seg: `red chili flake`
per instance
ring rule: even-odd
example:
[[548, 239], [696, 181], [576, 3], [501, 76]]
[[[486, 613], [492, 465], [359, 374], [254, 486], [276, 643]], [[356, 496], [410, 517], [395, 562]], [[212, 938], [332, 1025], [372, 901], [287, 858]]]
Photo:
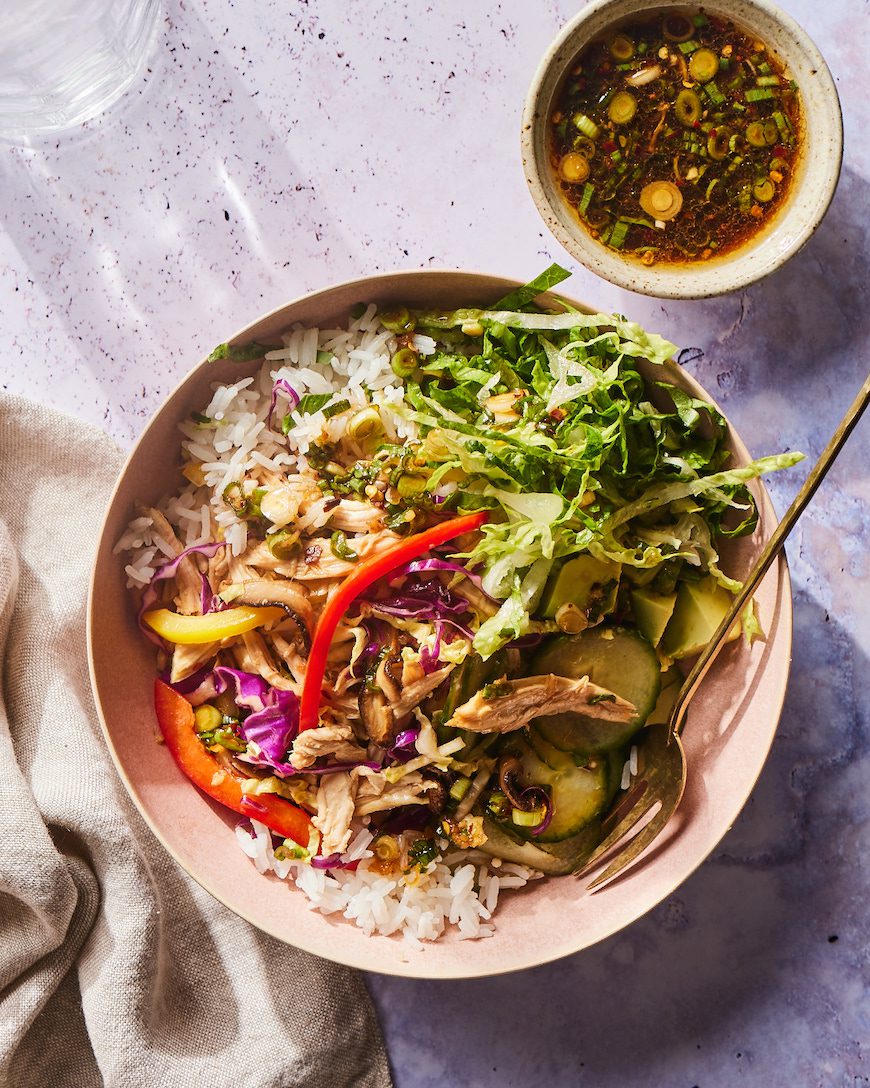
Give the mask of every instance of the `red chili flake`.
[[699, 120], [695, 120], [697, 121], [694, 121], [692, 127], [695, 129], [699, 129], [701, 128], [701, 124]]
[[782, 145], [776, 145], [773, 149], [773, 153], [774, 157], [789, 158], [791, 153], [789, 149]]
[[606, 153], [611, 153], [617, 149], [616, 142], [612, 140], [608, 140], [602, 143], [602, 150]]
[[557, 407], [549, 412], [549, 416], [556, 421], [560, 422], [566, 418], [567, 413], [562, 409]]
[[714, 137], [714, 139], [717, 135], [717, 130], [714, 128], [710, 130], [709, 136]]

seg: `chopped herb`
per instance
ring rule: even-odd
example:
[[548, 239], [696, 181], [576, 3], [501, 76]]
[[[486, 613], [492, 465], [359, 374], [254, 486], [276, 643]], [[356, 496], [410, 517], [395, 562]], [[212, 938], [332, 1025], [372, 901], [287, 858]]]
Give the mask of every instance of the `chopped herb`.
[[329, 393], [323, 394], [309, 394], [304, 395], [301, 399], [295, 411], [302, 415], [314, 414], [322, 409], [327, 405], [332, 398], [333, 394]]
[[247, 345], [233, 346], [227, 343], [221, 344], [214, 348], [206, 360], [212, 362], [227, 359], [240, 362], [251, 361], [262, 357], [269, 351], [275, 349], [255, 342]]
[[343, 399], [328, 405], [322, 409], [325, 418], [330, 418], [347, 410], [350, 408], [350, 401]]
[[357, 562], [360, 556], [351, 547], [344, 532], [338, 530], [332, 533], [330, 540], [330, 545], [333, 555], [339, 559], [351, 562]]
[[435, 861], [439, 855], [440, 851], [434, 840], [430, 838], [419, 838], [412, 843], [408, 849], [408, 857], [410, 864], [405, 873], [417, 869], [424, 872], [431, 863]]

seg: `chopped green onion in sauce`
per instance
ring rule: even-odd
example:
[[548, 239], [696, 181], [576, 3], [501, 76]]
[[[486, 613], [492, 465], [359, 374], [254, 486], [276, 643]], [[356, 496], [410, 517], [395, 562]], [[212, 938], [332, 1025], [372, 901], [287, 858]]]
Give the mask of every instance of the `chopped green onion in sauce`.
[[802, 128], [798, 88], [770, 49], [730, 21], [700, 12], [629, 19], [586, 47], [570, 68], [551, 115], [551, 161], [557, 184], [583, 224], [603, 245], [638, 258], [645, 264], [706, 260], [746, 243], [782, 206], [794, 173]]

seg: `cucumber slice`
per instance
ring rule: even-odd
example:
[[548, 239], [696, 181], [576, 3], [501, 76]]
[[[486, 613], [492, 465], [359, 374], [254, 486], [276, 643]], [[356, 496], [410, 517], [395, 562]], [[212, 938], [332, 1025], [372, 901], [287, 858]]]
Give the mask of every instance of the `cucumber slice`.
[[629, 754], [629, 746], [610, 749], [601, 756], [607, 760], [607, 800], [606, 804], [608, 808], [621, 787], [623, 769]]
[[555, 843], [543, 843], [539, 845], [534, 841], [524, 841], [503, 829], [502, 825], [492, 819], [486, 819], [483, 826], [488, 839], [479, 849], [487, 855], [530, 867], [550, 875], [566, 875], [580, 868], [601, 840], [600, 820], [596, 819], [575, 835]]
[[568, 770], [580, 763], [585, 762], [583, 756], [574, 757], [572, 753], [555, 747], [533, 726], [528, 729], [528, 741], [537, 756], [553, 770], [561, 771]]
[[608, 804], [608, 765], [606, 759], [592, 758], [586, 766], [573, 765], [556, 771], [540, 760], [530, 745], [523, 743], [520, 748], [521, 776], [523, 786], [535, 785], [549, 788], [554, 814], [546, 830], [540, 834], [528, 837], [539, 843], [556, 842], [570, 837], [592, 822]]
[[572, 678], [588, 675], [593, 683], [633, 703], [636, 708], [635, 717], [626, 723], [616, 723], [570, 712], [535, 719], [534, 726], [548, 744], [565, 751], [590, 754], [625, 745], [644, 723], [655, 704], [661, 685], [660, 665], [654, 648], [633, 629], [596, 627], [579, 634], [556, 639], [535, 657], [531, 670], [533, 674], [551, 673]]

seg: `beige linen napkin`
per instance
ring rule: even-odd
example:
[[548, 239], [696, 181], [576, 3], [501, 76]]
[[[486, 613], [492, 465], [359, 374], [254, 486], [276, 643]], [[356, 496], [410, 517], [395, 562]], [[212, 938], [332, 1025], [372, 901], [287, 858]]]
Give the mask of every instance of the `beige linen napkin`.
[[220, 905], [181, 871], [154, 838], [128, 799], [105, 749], [90, 695], [85, 648], [86, 583], [103, 509], [122, 457], [100, 431], [18, 398], [0, 397], [0, 653], [5, 645], [0, 713], [0, 1083], [9, 1088], [89, 1088], [102, 1085], [132, 1088], [303, 1086], [307, 1088], [388, 1088], [391, 1082], [377, 1019], [360, 975], [267, 938]]

